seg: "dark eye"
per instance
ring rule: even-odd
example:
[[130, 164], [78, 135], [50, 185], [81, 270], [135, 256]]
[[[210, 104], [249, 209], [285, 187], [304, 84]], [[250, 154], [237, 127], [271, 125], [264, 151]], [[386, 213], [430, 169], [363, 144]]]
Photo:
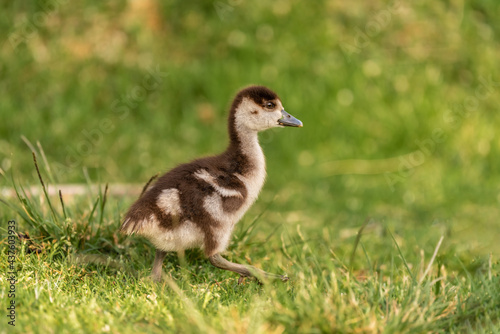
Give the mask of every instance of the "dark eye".
[[268, 102], [265, 104], [266, 108], [271, 109], [273, 109], [275, 106], [275, 104], [271, 102]]

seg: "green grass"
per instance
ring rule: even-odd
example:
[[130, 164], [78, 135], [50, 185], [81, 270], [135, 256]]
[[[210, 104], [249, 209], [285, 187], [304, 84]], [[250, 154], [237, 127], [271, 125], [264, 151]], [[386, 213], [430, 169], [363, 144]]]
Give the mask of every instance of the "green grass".
[[[251, 262], [275, 272], [287, 272], [291, 281], [260, 285], [252, 280], [238, 286], [236, 274], [212, 268], [199, 250], [187, 252], [185, 264], [181, 265], [175, 254], [169, 256], [165, 263], [166, 278], [162, 284], [153, 283], [148, 277], [154, 254], [153, 246], [138, 238], [126, 238], [117, 233], [122, 207], [108, 208], [105, 203], [117, 202], [117, 198], [106, 198], [105, 191], [74, 202], [70, 207], [80, 211], [64, 213], [56, 198], [44, 197], [44, 204], [26, 196], [18, 185], [19, 204], [13, 207], [29, 226], [32, 237], [17, 244], [18, 256], [15, 263], [18, 279], [15, 298], [17, 307], [16, 331], [24, 332], [87, 332], [198, 332], [361, 332], [461, 332], [469, 330], [489, 332], [498, 328], [500, 296], [499, 260], [494, 257], [469, 259], [456, 254], [448, 242], [438, 241], [434, 249], [407, 242], [389, 227], [374, 220], [367, 220], [357, 234], [338, 241], [333, 228], [324, 227], [321, 234], [306, 234], [298, 224], [295, 230], [280, 226], [277, 233], [263, 223], [272, 208], [264, 209], [253, 221], [247, 218], [241, 223], [229, 248], [228, 257], [236, 262]], [[9, 271], [4, 260], [1, 271]], [[9, 286], [5, 285], [1, 294], [6, 294]]]
[[[306, 4], [298, 1], [218, 1], [195, 5], [178, 1], [150, 1], [139, 7], [132, 1], [64, 3], [44, 2], [0, 4], [0, 88], [0, 187], [17, 187], [18, 198], [1, 198], [1, 243], [8, 245], [7, 221], [15, 218], [19, 232], [28, 233], [32, 241], [17, 241], [16, 332], [48, 332], [195, 332], [500, 332], [498, 218], [500, 214], [500, 126], [499, 5], [495, 0], [345, 3], [317, 1]], [[292, 280], [262, 286], [250, 281], [238, 286], [235, 275], [212, 268], [200, 251], [189, 251], [182, 266], [174, 253], [165, 261], [164, 270], [169, 280], [157, 285], [147, 280], [155, 253], [149, 242], [139, 238], [126, 238], [117, 232], [122, 216], [134, 198], [109, 196], [104, 184], [145, 183], [150, 176], [196, 157], [223, 151], [227, 141], [225, 116], [231, 97], [240, 87], [253, 83], [268, 85], [281, 96], [287, 111], [303, 121], [303, 129], [278, 129], [260, 135], [268, 166], [268, 179], [260, 197], [239, 224], [226, 255], [232, 262], [250, 262], [270, 272], [287, 273]], [[30, 153], [35, 150], [44, 184], [74, 183], [101, 184], [101, 191], [64, 200], [29, 194], [28, 186], [41, 184]], [[2, 303], [9, 301], [7, 276], [1, 275], [0, 292]], [[158, 85], [146, 90], [144, 83], [152, 69], [157, 71]], [[43, 21], [30, 31], [25, 24], [42, 14], [47, 13]], [[7, 272], [7, 247], [3, 248], [0, 269]], [[11, 44], [12, 37], [31, 32], [24, 42]], [[13, 331], [4, 318], [0, 323], [0, 333]], [[135, 98], [125, 104], [118, 101], [131, 93]]]

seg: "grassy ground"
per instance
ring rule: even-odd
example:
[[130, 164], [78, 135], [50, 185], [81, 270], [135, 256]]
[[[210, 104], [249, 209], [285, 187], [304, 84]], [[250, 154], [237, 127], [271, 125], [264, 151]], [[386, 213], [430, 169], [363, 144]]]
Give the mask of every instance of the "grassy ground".
[[[500, 125], [499, 6], [495, 0], [478, 3], [421, 1], [367, 2], [342, 3], [319, 1], [305, 4], [297, 1], [215, 1], [196, 6], [178, 1], [142, 1], [72, 4], [57, 1], [1, 4], [0, 89], [0, 150], [1, 186], [17, 186], [18, 198], [2, 198], [2, 273], [8, 272], [8, 220], [16, 220], [16, 230], [31, 237], [16, 241], [16, 327], [9, 326], [7, 316], [0, 323], [0, 332], [203, 332], [498, 332], [500, 313], [499, 269], [500, 139], [496, 133]], [[304, 129], [281, 129], [261, 134], [268, 165], [268, 181], [259, 199], [239, 224], [226, 256], [234, 262], [248, 262], [272, 272], [289, 274], [291, 281], [260, 285], [250, 281], [238, 286], [236, 275], [211, 268], [198, 250], [189, 251], [181, 262], [174, 253], [165, 262], [166, 282], [156, 285], [147, 279], [155, 253], [150, 244], [140, 238], [125, 238], [117, 233], [122, 215], [134, 198], [106, 196], [104, 191], [74, 198], [65, 196], [64, 208], [58, 197], [31, 196], [21, 188], [40, 183], [30, 152], [36, 151], [44, 183], [143, 183], [154, 174], [198, 156], [223, 151], [226, 141], [225, 113], [234, 91], [251, 83], [266, 84], [280, 94], [287, 110], [304, 122]], [[3, 273], [0, 288], [3, 309], [8, 308], [10, 284]]]

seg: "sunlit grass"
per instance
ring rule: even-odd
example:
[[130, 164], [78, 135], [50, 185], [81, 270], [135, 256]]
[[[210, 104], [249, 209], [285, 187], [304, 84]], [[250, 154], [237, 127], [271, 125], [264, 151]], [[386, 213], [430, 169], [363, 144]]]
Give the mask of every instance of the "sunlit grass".
[[[494, 0], [478, 2], [379, 2], [219, 1], [195, 5], [179, 1], [122, 1], [107, 3], [59, 3], [47, 9], [45, 2], [3, 4], [0, 27], [4, 33], [0, 50], [0, 186], [14, 188], [16, 197], [2, 197], [1, 221], [15, 219], [21, 236], [18, 246], [17, 323], [22, 332], [214, 332], [498, 332], [500, 318], [498, 244], [500, 142], [498, 138], [500, 94], [498, 2]], [[188, 251], [184, 266], [174, 253], [165, 260], [164, 271], [170, 280], [154, 285], [148, 278], [154, 256], [152, 245], [140, 238], [126, 238], [117, 232], [121, 218], [134, 196], [112, 197], [109, 190], [117, 183], [143, 184], [153, 175], [196, 157], [221, 152], [226, 147], [226, 112], [234, 92], [251, 83], [268, 85], [281, 96], [286, 109], [305, 123], [302, 129], [276, 129], [259, 135], [266, 156], [268, 179], [259, 199], [239, 223], [226, 256], [236, 262], [247, 262], [271, 272], [288, 273], [291, 281], [262, 286], [250, 281], [238, 286], [235, 275], [212, 268], [200, 251]], [[89, 186], [84, 196], [45, 196], [40, 180], [46, 185], [76, 183]], [[9, 38], [27, 30], [33, 33], [17, 45]], [[41, 14], [45, 15], [34, 30], [23, 29]], [[0, 296], [7, 295], [7, 281], [1, 276]], [[154, 87], [143, 84], [153, 72], [157, 81]], [[2, 319], [0, 333], [11, 329]], [[6, 225], [2, 225], [2, 243], [6, 243]], [[34, 167], [32, 151], [36, 152], [39, 170]], [[38, 184], [41, 196], [28, 191]], [[8, 263], [1, 260], [2, 273]]]
[[[106, 198], [106, 191], [94, 195], [96, 200], [76, 199], [63, 207], [50, 202], [59, 199], [41, 195], [42, 203], [16, 184], [18, 200], [9, 205], [27, 222], [18, 232], [29, 233], [17, 245], [16, 269], [18, 276], [16, 299], [18, 316], [17, 325], [24, 332], [39, 332], [40, 323], [56, 332], [95, 331], [125, 332], [140, 331], [160, 332], [165, 330], [187, 332], [315, 332], [400, 332], [492, 330], [498, 321], [499, 285], [498, 259], [491, 256], [464, 263], [451, 247], [441, 247], [444, 236], [434, 245], [433, 254], [400, 233], [394, 235], [390, 227], [370, 219], [340, 242], [329, 234], [334, 232], [327, 226], [321, 235], [305, 234], [299, 221], [287, 227], [270, 228], [263, 221], [273, 201], [258, 215], [244, 219], [237, 230], [227, 255], [234, 261], [249, 262], [276, 272], [286, 272], [292, 280], [262, 286], [250, 280], [239, 286], [235, 275], [212, 267], [199, 251], [188, 251], [186, 261], [180, 262], [173, 254], [167, 258], [164, 268], [167, 275], [162, 283], [157, 284], [148, 279], [154, 252], [153, 247], [140, 238], [125, 238], [117, 233], [121, 215], [118, 208], [106, 209], [105, 203], [116, 202], [117, 198]], [[88, 224], [92, 221], [101, 223], [96, 227]]]

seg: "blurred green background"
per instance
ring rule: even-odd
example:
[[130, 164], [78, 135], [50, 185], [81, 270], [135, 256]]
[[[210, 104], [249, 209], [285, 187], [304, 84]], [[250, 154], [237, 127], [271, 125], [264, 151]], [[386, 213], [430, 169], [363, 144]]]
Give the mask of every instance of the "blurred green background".
[[[35, 145], [40, 142], [58, 183], [85, 183], [85, 169], [93, 181], [103, 183], [144, 183], [152, 175], [199, 156], [221, 152], [226, 147], [226, 113], [234, 93], [248, 84], [263, 84], [278, 92], [289, 112], [304, 122], [303, 129], [277, 129], [260, 134], [268, 165], [268, 180], [261, 197], [249, 215], [255, 215], [272, 202], [272, 212], [265, 217], [268, 223], [299, 225], [313, 239], [327, 232], [340, 239], [353, 236], [367, 216], [405, 236], [407, 243], [432, 250], [442, 234], [448, 247], [473, 256], [498, 252], [500, 188], [500, 139], [496, 133], [500, 126], [500, 62], [500, 7], [497, 1], [309, 1], [209, 1], [195, 4], [182, 1], [145, 1], [76, 2], [54, 1], [2, 2], [0, 14], [1, 47], [0, 52], [0, 163], [3, 172], [25, 185], [37, 183], [30, 150], [21, 136]], [[156, 85], [149, 79], [155, 73]]]

